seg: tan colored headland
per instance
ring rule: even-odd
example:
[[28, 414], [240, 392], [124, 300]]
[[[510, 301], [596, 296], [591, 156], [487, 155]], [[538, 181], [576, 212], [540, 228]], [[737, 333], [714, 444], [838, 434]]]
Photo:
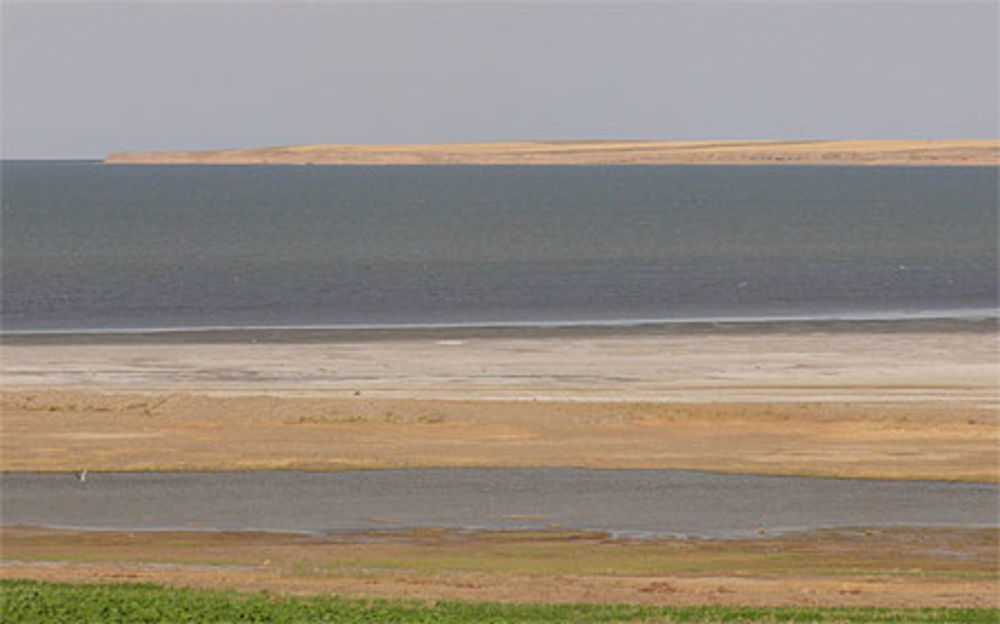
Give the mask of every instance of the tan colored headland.
[[1000, 141], [993, 139], [938, 140], [692, 141], [600, 140], [425, 144], [395, 145], [330, 144], [202, 151], [135, 151], [110, 154], [104, 162], [112, 164], [160, 164], [395, 165], [460, 164], [479, 165], [594, 165], [691, 164], [762, 165], [785, 164], [808, 165], [895, 165], [1000, 166]]

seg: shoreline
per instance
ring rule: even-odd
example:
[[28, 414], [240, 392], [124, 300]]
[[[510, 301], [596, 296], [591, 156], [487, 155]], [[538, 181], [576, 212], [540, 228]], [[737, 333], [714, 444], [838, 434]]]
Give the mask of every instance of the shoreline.
[[997, 334], [995, 321], [966, 324], [864, 325], [835, 328], [811, 326], [748, 331], [744, 327], [621, 331], [550, 331], [541, 333], [399, 333], [256, 336], [228, 336], [226, 340], [162, 341], [163, 337], [4, 342], [0, 398], [5, 420], [0, 469], [7, 471], [142, 470], [403, 468], [408, 467], [566, 467], [702, 470], [727, 473], [994, 482], [1000, 479]]
[[998, 329], [997, 311], [991, 309], [943, 314], [934, 313], [895, 317], [874, 315], [814, 317], [782, 317], [656, 320], [496, 323], [294, 326], [127, 328], [91, 328], [0, 331], [0, 345], [87, 344], [215, 344], [250, 342], [286, 344], [368, 341], [438, 339], [597, 337], [724, 334], [728, 335], [820, 331], [834, 333], [976, 332], [993, 333]]
[[1000, 166], [1000, 142], [992, 139], [938, 140], [669, 141], [644, 140], [542, 141], [398, 145], [310, 145], [195, 151], [140, 151], [112, 153], [103, 161], [109, 164], [261, 164], [306, 165], [343, 164], [386, 165], [482, 164], [489, 165], [620, 165], [643, 164], [766, 165], [911, 165], [952, 166]]
[[[0, 471], [11, 473], [92, 471], [93, 484], [65, 475], [68, 489], [100, 484], [102, 472], [401, 469], [414, 468], [608, 468], [897, 481], [927, 480], [945, 487], [1000, 483], [997, 320], [923, 320], [637, 327], [434, 329], [149, 334], [2, 336]], [[146, 582], [161, 585], [372, 597], [585, 603], [997, 607], [997, 529], [927, 526], [826, 529], [794, 534], [763, 525], [749, 538], [725, 540], [618, 537], [566, 529], [464, 532], [438, 528], [329, 535], [197, 530], [198, 515], [181, 531], [128, 531], [0, 526], [0, 577], [74, 582]]]
[[[87, 468], [87, 478], [106, 476], [137, 476], [151, 474], [174, 476], [207, 474], [264, 473], [295, 473], [308, 474], [459, 471], [498, 471], [571, 470], [587, 472], [647, 472], [688, 474], [717, 477], [740, 477], [770, 479], [797, 479], [823, 481], [853, 481], [871, 483], [918, 483], [930, 485], [1000, 486], [1000, 473], [977, 475], [961, 474], [953, 477], [902, 473], [892, 476], [856, 471], [835, 472], [831, 471], [795, 472], [781, 469], [773, 471], [761, 470], [753, 471], [736, 468], [690, 467], [650, 467], [646, 465], [624, 467], [618, 463], [568, 464], [506, 464], [472, 463], [456, 464], [443, 462], [408, 465], [404, 463], [362, 464], [287, 464], [275, 465], [246, 463], [240, 466], [207, 465], [203, 466], [182, 465], [170, 466], [108, 467]], [[148, 527], [116, 526], [100, 527], [70, 524], [29, 523], [31, 526], [63, 530], [160, 531], [189, 530], [213, 532], [226, 531], [284, 532], [304, 535], [315, 534], [314, 530], [268, 529], [245, 529], [202, 527]], [[574, 527], [582, 531], [604, 532], [616, 539], [654, 539], [663, 538], [720, 540], [724, 541], [737, 538], [670, 532], [612, 530], [590, 527]], [[50, 468], [0, 469], [0, 478], [19, 475], [51, 476], [62, 475], [78, 479], [80, 461]], [[996, 524], [954, 523], [913, 523], [914, 528], [957, 527], [975, 529], [999, 528]], [[812, 528], [794, 527], [773, 529], [772, 534], [843, 528], [846, 524], [824, 524]], [[536, 528], [445, 527], [432, 525], [437, 528], [460, 531], [476, 531], [499, 530], [524, 531], [541, 530]], [[429, 528], [431, 524], [395, 529], [380, 529], [389, 532]], [[327, 531], [331, 533], [347, 533], [371, 530], [359, 528]], [[126, 439], [130, 437], [107, 434], [106, 439]]]

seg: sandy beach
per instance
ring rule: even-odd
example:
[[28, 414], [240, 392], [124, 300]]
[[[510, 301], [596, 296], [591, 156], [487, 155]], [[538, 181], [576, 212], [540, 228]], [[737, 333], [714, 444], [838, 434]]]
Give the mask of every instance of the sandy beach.
[[112, 164], [349, 164], [360, 165], [449, 164], [510, 165], [705, 164], [909, 165], [996, 166], [1000, 163], [1000, 142], [991, 139], [937, 140], [822, 140], [800, 141], [670, 141], [644, 140], [622, 141], [553, 141], [403, 145], [310, 145], [200, 151], [119, 152], [108, 155], [105, 162]]
[[104, 470], [448, 466], [664, 468], [779, 474], [995, 481], [998, 477], [997, 348], [995, 328], [990, 322], [970, 322], [944, 329], [916, 324], [911, 332], [871, 323], [860, 330], [806, 325], [792, 330], [679, 331], [659, 329], [546, 331], [434, 330], [375, 333], [255, 333], [177, 336], [8, 337], [3, 347], [3, 469], [8, 470]]

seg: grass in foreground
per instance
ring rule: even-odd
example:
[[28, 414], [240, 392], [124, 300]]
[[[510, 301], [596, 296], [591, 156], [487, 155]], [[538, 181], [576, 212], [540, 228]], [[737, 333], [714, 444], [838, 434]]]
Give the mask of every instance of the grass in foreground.
[[531, 622], [535, 623], [652, 622], [666, 623], [707, 622], [777, 623], [782, 622], [917, 623], [938, 622], [995, 624], [1000, 618], [1000, 611], [993, 609], [911, 609], [835, 607], [827, 608], [793, 607], [754, 608], [714, 606], [680, 607], [657, 607], [618, 605], [551, 605], [344, 599], [330, 596], [302, 597], [281, 596], [267, 593], [243, 593], [183, 588], [167, 588], [145, 584], [120, 584], [80, 585], [19, 580], [0, 580], [0, 620], [8, 624], [35, 622], [142, 623], [301, 622], [455, 623], [459, 624]]

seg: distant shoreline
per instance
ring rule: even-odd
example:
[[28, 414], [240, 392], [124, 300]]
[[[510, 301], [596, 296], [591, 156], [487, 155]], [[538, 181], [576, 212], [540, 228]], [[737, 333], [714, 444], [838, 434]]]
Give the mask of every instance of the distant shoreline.
[[993, 139], [964, 139], [957, 140], [683, 141], [556, 141], [390, 145], [313, 145], [196, 151], [136, 151], [112, 153], [103, 161], [109, 164], [219, 164], [330, 165], [427, 165], [433, 164], [510, 165], [624, 165], [632, 164], [817, 165], [1000, 166], [1000, 141]]

